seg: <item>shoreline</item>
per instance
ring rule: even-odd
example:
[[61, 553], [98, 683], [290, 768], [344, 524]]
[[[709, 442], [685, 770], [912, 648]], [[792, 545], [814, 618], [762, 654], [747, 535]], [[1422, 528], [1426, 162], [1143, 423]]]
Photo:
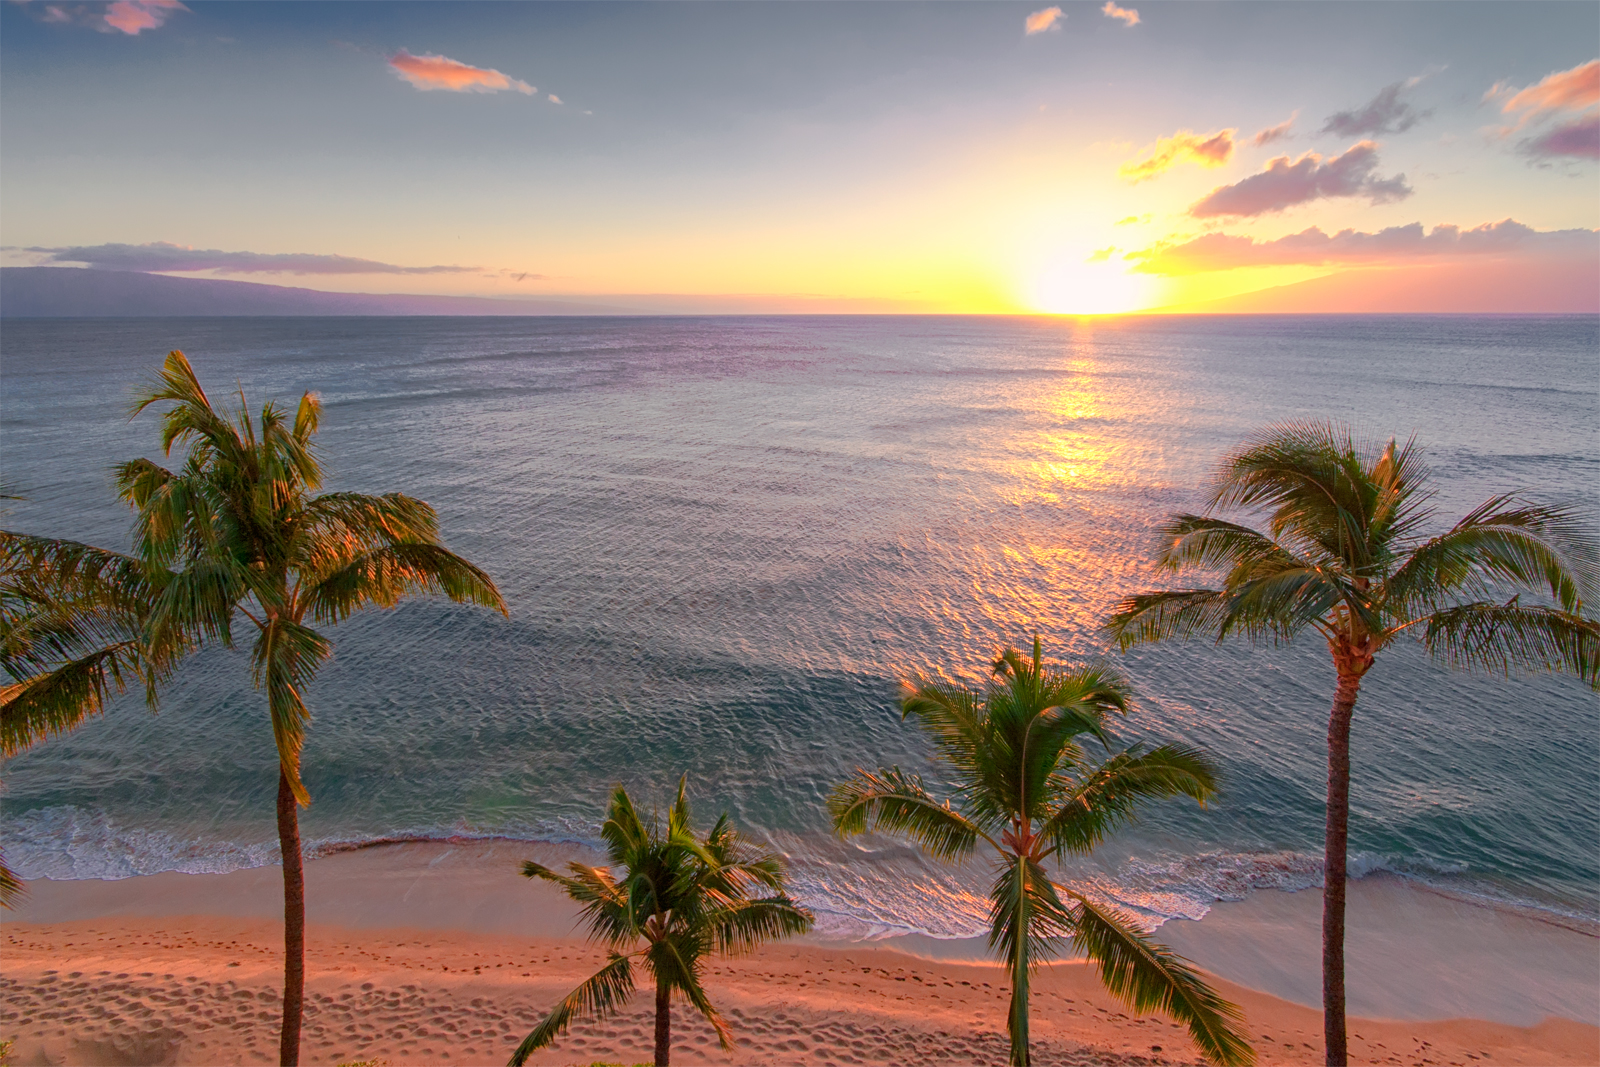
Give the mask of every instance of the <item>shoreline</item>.
[[[599, 964], [603, 953], [583, 942], [572, 904], [554, 887], [519, 877], [516, 860], [561, 864], [584, 853], [580, 846], [474, 841], [400, 843], [334, 853], [308, 863], [307, 1064], [376, 1057], [393, 1063], [501, 1063], [543, 1011]], [[18, 1040], [14, 1063], [256, 1063], [274, 1056], [281, 971], [281, 874], [265, 866], [216, 875], [158, 874], [113, 881], [35, 881], [24, 904], [5, 917], [4, 1036]], [[1353, 1063], [1600, 1063], [1600, 1028], [1584, 1008], [1600, 1013], [1600, 954], [1591, 935], [1410, 886], [1402, 879], [1373, 876], [1350, 884], [1350, 1007]], [[677, 1063], [958, 1063], [1004, 1061], [1005, 982], [999, 965], [977, 958], [982, 943], [911, 936], [850, 943], [811, 938], [771, 945], [751, 957], [714, 963], [707, 987], [736, 1030], [739, 1048], [721, 1053], [704, 1025], [674, 1011]], [[1260, 890], [1242, 902], [1220, 902], [1203, 921], [1169, 921], [1156, 936], [1208, 972], [1224, 995], [1244, 1007], [1264, 1064], [1321, 1062], [1318, 969], [1320, 892]], [[1199, 1060], [1185, 1034], [1163, 1018], [1132, 1013], [1103, 992], [1090, 966], [1066, 961], [1041, 968], [1033, 1004], [1039, 1063], [1169, 1063]], [[649, 998], [641, 994], [615, 1020], [576, 1028], [536, 1063], [636, 1062], [649, 1056]]]

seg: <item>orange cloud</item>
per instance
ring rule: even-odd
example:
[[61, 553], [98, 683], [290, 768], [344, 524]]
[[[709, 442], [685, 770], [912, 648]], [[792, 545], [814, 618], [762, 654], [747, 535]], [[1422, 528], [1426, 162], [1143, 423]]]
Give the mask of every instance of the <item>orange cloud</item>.
[[1237, 131], [1233, 127], [1206, 135], [1200, 135], [1188, 130], [1180, 130], [1170, 137], [1160, 139], [1140, 151], [1148, 158], [1125, 164], [1119, 170], [1120, 175], [1132, 183], [1151, 179], [1183, 161], [1191, 161], [1207, 167], [1221, 166], [1231, 158], [1234, 148], [1233, 136]]
[[[107, 7], [103, 18], [106, 26], [129, 35], [138, 35], [142, 30], [159, 28], [173, 14], [180, 10], [189, 11], [179, 0], [116, 0]], [[59, 8], [46, 9], [50, 12], [49, 21], [65, 21], [55, 16], [63, 15]]]
[[[1551, 73], [1535, 85], [1518, 91], [1503, 104], [1502, 113], [1530, 110], [1530, 116], [1549, 111], [1580, 111], [1600, 104], [1600, 59], [1595, 59], [1566, 71]], [[1489, 95], [1494, 95], [1497, 90], [1492, 89]]]
[[1191, 208], [1189, 214], [1199, 218], [1224, 216], [1249, 217], [1283, 210], [1296, 205], [1324, 198], [1366, 196], [1373, 205], [1394, 202], [1408, 198], [1414, 190], [1405, 183], [1404, 173], [1382, 180], [1374, 174], [1378, 161], [1375, 142], [1362, 140], [1339, 156], [1324, 160], [1317, 152], [1307, 152], [1292, 163], [1288, 155], [1270, 160], [1267, 169], [1231, 185], [1218, 187]]
[[1058, 23], [1066, 17], [1059, 6], [1055, 6], [1032, 13], [1025, 18], [1025, 35], [1032, 35], [1059, 28]]
[[1176, 276], [1249, 267], [1301, 265], [1306, 266], [1387, 264], [1424, 258], [1441, 261], [1484, 256], [1525, 255], [1600, 256], [1600, 232], [1585, 229], [1538, 231], [1510, 219], [1465, 230], [1453, 225], [1438, 225], [1429, 234], [1419, 222], [1369, 233], [1347, 229], [1330, 236], [1316, 226], [1272, 241], [1256, 241], [1250, 237], [1211, 233], [1180, 244], [1161, 243], [1126, 255], [1126, 259], [1139, 261], [1134, 270], [1142, 273]]
[[536, 88], [523, 81], [512, 78], [498, 70], [474, 67], [443, 56], [431, 54], [416, 56], [403, 49], [389, 59], [389, 64], [400, 76], [421, 91], [441, 90], [459, 92], [492, 93], [510, 89], [531, 96], [536, 93]]
[[1129, 28], [1141, 22], [1138, 10], [1119, 7], [1113, 0], [1106, 0], [1101, 10], [1104, 15], [1111, 18], [1122, 20]]

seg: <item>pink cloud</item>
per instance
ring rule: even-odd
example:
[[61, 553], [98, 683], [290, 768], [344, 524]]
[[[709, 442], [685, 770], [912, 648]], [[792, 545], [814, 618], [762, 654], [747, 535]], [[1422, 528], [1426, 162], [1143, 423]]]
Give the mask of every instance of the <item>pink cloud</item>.
[[1503, 113], [1528, 110], [1533, 114], [1551, 111], [1580, 111], [1600, 104], [1600, 59], [1595, 59], [1566, 71], [1551, 73], [1535, 85], [1518, 91], [1505, 102], [1502, 108]]
[[416, 56], [402, 49], [389, 59], [389, 64], [400, 77], [422, 91], [441, 90], [459, 92], [491, 93], [507, 90], [513, 90], [531, 96], [537, 92], [534, 86], [493, 69], [479, 68], [442, 56], [431, 54]]
[[1521, 142], [1519, 148], [1524, 154], [1543, 159], [1562, 157], [1589, 159], [1600, 159], [1600, 115], [1594, 115], [1551, 128], [1544, 133]]
[[1277, 125], [1259, 130], [1251, 139], [1251, 144], [1257, 147], [1261, 147], [1270, 143], [1290, 138], [1294, 118], [1292, 118]]
[[1267, 169], [1231, 185], [1218, 187], [1190, 208], [1190, 215], [1201, 218], [1225, 216], [1251, 217], [1282, 210], [1319, 199], [1364, 196], [1373, 204], [1393, 203], [1410, 196], [1413, 191], [1405, 182], [1403, 173], [1383, 180], [1374, 175], [1378, 162], [1375, 142], [1360, 141], [1341, 155], [1326, 160], [1316, 152], [1308, 152], [1292, 162], [1287, 155], [1270, 160]]
[[1135, 271], [1161, 275], [1179, 275], [1260, 266], [1354, 264], [1378, 264], [1423, 258], [1443, 260], [1467, 257], [1518, 254], [1600, 254], [1600, 232], [1582, 229], [1539, 232], [1510, 219], [1465, 230], [1453, 225], [1438, 225], [1429, 234], [1419, 222], [1368, 233], [1347, 229], [1330, 236], [1316, 226], [1275, 240], [1258, 242], [1250, 237], [1211, 233], [1180, 244], [1161, 243], [1124, 257], [1138, 262]]
[[1129, 28], [1141, 22], [1138, 10], [1119, 7], [1113, 0], [1106, 0], [1101, 10], [1106, 17], [1122, 20]]
[[1025, 35], [1032, 35], [1059, 28], [1058, 23], [1066, 17], [1059, 6], [1055, 6], [1032, 13], [1025, 18]]
[[[178, 0], [116, 0], [106, 8], [103, 20], [105, 26], [129, 35], [138, 35], [142, 30], [158, 28], [176, 12], [189, 10]], [[64, 21], [59, 15], [66, 14], [58, 8], [47, 9], [47, 21]]]
[[1189, 161], [1209, 168], [1225, 164], [1233, 154], [1235, 129], [1231, 128], [1204, 135], [1181, 129], [1170, 137], [1160, 139], [1140, 151], [1147, 158], [1125, 164], [1118, 170], [1121, 176], [1132, 183], [1148, 180], [1182, 162]]

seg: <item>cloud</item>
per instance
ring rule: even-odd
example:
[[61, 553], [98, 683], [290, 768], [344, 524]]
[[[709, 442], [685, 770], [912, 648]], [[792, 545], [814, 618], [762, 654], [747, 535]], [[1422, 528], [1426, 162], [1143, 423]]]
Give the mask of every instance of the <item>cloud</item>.
[[1251, 144], [1257, 147], [1261, 147], [1274, 142], [1291, 138], [1291, 129], [1296, 117], [1292, 116], [1289, 120], [1274, 126], [1265, 128], [1257, 132], [1251, 139]]
[[1233, 154], [1235, 129], [1231, 128], [1204, 135], [1181, 129], [1168, 138], [1162, 138], [1140, 151], [1147, 158], [1124, 164], [1119, 170], [1119, 175], [1132, 183], [1151, 179], [1181, 162], [1190, 161], [1208, 167], [1215, 167], [1226, 163]]
[[1525, 139], [1518, 144], [1519, 152], [1538, 159], [1565, 157], [1587, 159], [1600, 159], [1600, 115], [1594, 115], [1557, 126], [1535, 137]]
[[107, 26], [129, 35], [138, 35], [142, 30], [159, 28], [172, 15], [179, 11], [189, 11], [179, 0], [116, 0], [108, 6], [103, 18]]
[[1055, 6], [1032, 13], [1025, 18], [1025, 35], [1033, 35], [1054, 29], [1059, 29], [1058, 23], [1066, 18], [1060, 7]]
[[1265, 170], [1231, 185], [1220, 186], [1190, 208], [1190, 215], [1201, 218], [1224, 216], [1253, 217], [1324, 198], [1365, 196], [1373, 205], [1396, 202], [1410, 196], [1414, 190], [1406, 184], [1403, 173], [1384, 180], [1373, 175], [1378, 163], [1375, 142], [1361, 141], [1338, 157], [1326, 159], [1312, 151], [1291, 162], [1288, 156], [1272, 159]]
[[1321, 132], [1344, 136], [1368, 136], [1390, 133], [1400, 133], [1410, 129], [1432, 114], [1432, 110], [1418, 112], [1399, 98], [1402, 91], [1413, 86], [1418, 79], [1407, 82], [1398, 82], [1381, 90], [1373, 100], [1360, 110], [1338, 112], [1328, 118]]
[[1106, 17], [1122, 20], [1129, 27], [1139, 24], [1141, 20], [1137, 10], [1119, 7], [1113, 0], [1106, 0], [1101, 10]]
[[1371, 234], [1347, 229], [1330, 236], [1316, 226], [1272, 241], [1258, 242], [1248, 237], [1213, 232], [1180, 244], [1159, 243], [1147, 249], [1128, 253], [1125, 259], [1139, 261], [1134, 271], [1162, 275], [1183, 275], [1248, 267], [1295, 265], [1371, 264], [1423, 258], [1450, 259], [1476, 256], [1539, 253], [1571, 253], [1590, 255], [1600, 251], [1600, 232], [1583, 229], [1538, 232], [1511, 219], [1466, 230], [1452, 225], [1439, 225], [1428, 234], [1420, 223], [1388, 228]]
[[536, 94], [536, 88], [526, 82], [512, 78], [498, 70], [474, 67], [443, 56], [431, 54], [416, 56], [402, 49], [387, 61], [400, 77], [422, 91], [441, 90], [459, 92], [492, 93], [510, 89], [531, 96]]
[[[1515, 92], [1503, 103], [1502, 112], [1508, 114], [1519, 111], [1529, 111], [1525, 120], [1548, 112], [1565, 111], [1581, 111], [1600, 104], [1600, 59], [1595, 59], [1566, 71], [1551, 73], [1535, 85]], [[1502, 83], [1492, 88], [1485, 96], [1486, 100], [1510, 90]]]
[[98, 269], [144, 272], [186, 272], [209, 271], [238, 274], [271, 273], [336, 275], [341, 274], [413, 274], [474, 273], [482, 268], [451, 266], [407, 267], [339, 255], [297, 253], [293, 254], [266, 254], [244, 251], [199, 250], [165, 242], [140, 245], [113, 243], [96, 246], [30, 247], [24, 251], [48, 254], [43, 263], [79, 263]]
[[549, 102], [559, 105], [564, 103], [556, 94], [550, 93], [547, 98]]

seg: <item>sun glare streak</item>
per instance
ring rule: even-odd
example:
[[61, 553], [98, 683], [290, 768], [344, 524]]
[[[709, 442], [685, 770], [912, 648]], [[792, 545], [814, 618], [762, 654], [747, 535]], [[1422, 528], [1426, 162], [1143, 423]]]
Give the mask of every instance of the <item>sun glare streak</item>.
[[1123, 267], [1106, 262], [1091, 262], [1062, 258], [1048, 265], [1036, 276], [1028, 304], [1043, 313], [1073, 315], [1097, 315], [1127, 313], [1150, 306], [1153, 289], [1151, 279], [1130, 273]]

